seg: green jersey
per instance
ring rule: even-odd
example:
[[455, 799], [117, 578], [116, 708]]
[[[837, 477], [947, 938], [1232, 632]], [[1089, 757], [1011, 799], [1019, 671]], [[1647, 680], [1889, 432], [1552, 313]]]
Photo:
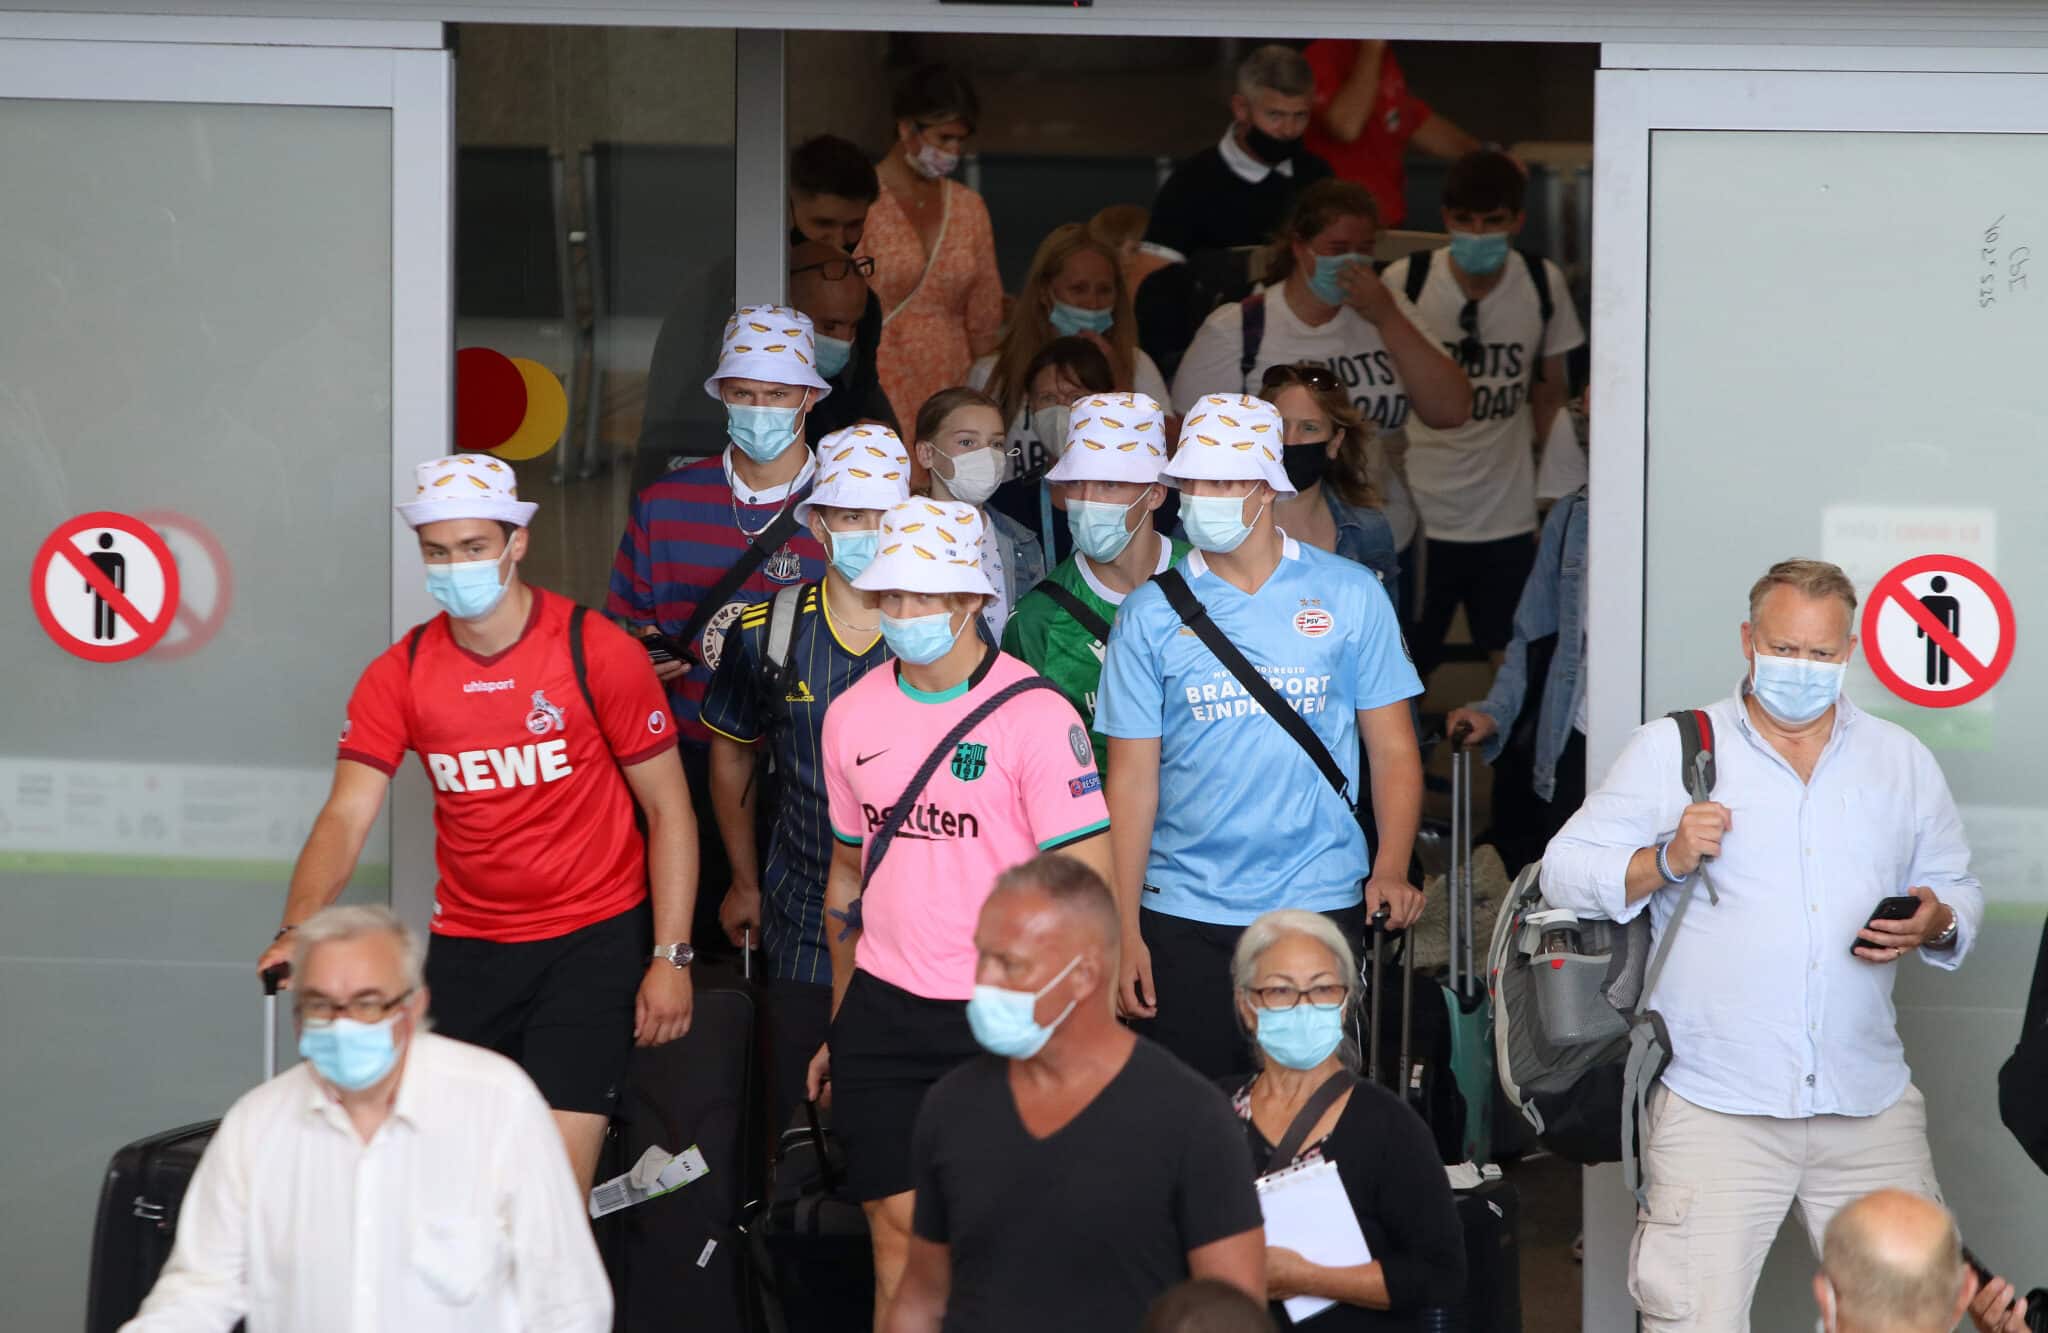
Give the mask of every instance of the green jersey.
[[[1033, 590], [1017, 602], [1002, 634], [1001, 649], [1021, 659], [1060, 688], [1088, 724], [1098, 768], [1106, 768], [1106, 739], [1095, 727], [1095, 707], [1105, 645], [1042, 591]], [[1078, 553], [1070, 556], [1055, 567], [1046, 580], [1063, 588], [1107, 622], [1112, 622], [1125, 596], [1106, 587]], [[1191, 548], [1187, 543], [1162, 537], [1156, 575], [1185, 557]]]

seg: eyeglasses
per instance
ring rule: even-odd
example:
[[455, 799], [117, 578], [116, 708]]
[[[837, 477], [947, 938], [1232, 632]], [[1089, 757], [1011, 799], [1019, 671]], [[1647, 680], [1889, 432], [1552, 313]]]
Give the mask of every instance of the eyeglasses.
[[1326, 367], [1312, 363], [1278, 364], [1268, 367], [1262, 378], [1262, 390], [1272, 390], [1298, 383], [1317, 391], [1335, 391], [1341, 387], [1335, 375]]
[[871, 277], [875, 270], [876, 262], [870, 255], [855, 258], [834, 258], [800, 266], [790, 270], [791, 276], [815, 272], [828, 282], [842, 281], [855, 272], [864, 278]]
[[1313, 986], [1305, 990], [1285, 984], [1246, 988], [1260, 1008], [1268, 1010], [1292, 1010], [1305, 998], [1315, 1007], [1330, 1008], [1341, 1005], [1347, 997], [1347, 987], [1340, 983], [1328, 983]]
[[327, 1023], [342, 1015], [361, 1023], [381, 1022], [389, 1013], [403, 1005], [415, 991], [411, 987], [395, 996], [388, 999], [372, 995], [361, 995], [339, 1002], [320, 996], [301, 996], [296, 1004], [296, 1011], [303, 1021], [315, 1023]]
[[1464, 335], [1459, 344], [1459, 354], [1465, 368], [1470, 369], [1481, 364], [1484, 360], [1485, 346], [1478, 336], [1478, 302], [1474, 299], [1468, 299], [1459, 312], [1459, 326]]

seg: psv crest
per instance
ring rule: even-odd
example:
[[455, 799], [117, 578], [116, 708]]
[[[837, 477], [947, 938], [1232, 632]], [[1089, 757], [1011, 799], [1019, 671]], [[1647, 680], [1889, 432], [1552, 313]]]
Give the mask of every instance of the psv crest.
[[977, 780], [986, 770], [986, 744], [963, 742], [956, 748], [951, 764], [951, 773], [962, 782]]

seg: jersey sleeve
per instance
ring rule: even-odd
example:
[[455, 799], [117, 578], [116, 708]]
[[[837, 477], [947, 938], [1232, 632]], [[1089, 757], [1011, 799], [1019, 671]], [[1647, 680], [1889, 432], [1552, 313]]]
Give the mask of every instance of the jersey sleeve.
[[663, 691], [643, 648], [616, 626], [596, 615], [585, 615], [582, 622], [590, 692], [607, 746], [622, 768], [640, 763], [678, 745], [677, 728]]
[[1077, 712], [1063, 695], [1040, 691], [1017, 701], [1018, 712], [1011, 729], [1023, 749], [1018, 795], [1032, 837], [1043, 851], [1054, 851], [1108, 828], [1108, 815], [1099, 772], [1094, 762], [1093, 743]]
[[1171, 393], [1173, 413], [1186, 416], [1205, 394], [1235, 394], [1245, 391], [1239, 369], [1243, 352], [1243, 308], [1241, 303], [1231, 302], [1220, 306], [1206, 318], [1192, 340], [1174, 376]]
[[834, 839], [840, 843], [857, 847], [863, 845], [865, 820], [847, 774], [849, 761], [848, 712], [849, 700], [858, 698], [858, 690], [837, 697], [827, 709], [821, 732], [821, 768], [826, 789], [829, 821]]
[[1329, 104], [1348, 77], [1355, 58], [1355, 42], [1336, 39], [1318, 39], [1311, 43], [1301, 52], [1313, 75], [1313, 110], [1318, 121], [1322, 122]]
[[1163, 733], [1164, 705], [1161, 661], [1148, 629], [1149, 613], [1158, 599], [1151, 588], [1141, 588], [1129, 598], [1113, 621], [1098, 688], [1095, 727], [1105, 737], [1128, 739], [1159, 738]]
[[641, 500], [636, 499], [631, 508], [626, 528], [622, 535], [610, 577], [604, 611], [607, 616], [632, 625], [651, 625], [655, 623], [655, 602], [652, 577], [651, 555]]
[[701, 707], [700, 720], [714, 733], [747, 745], [760, 740], [763, 728], [758, 665], [761, 639], [771, 603], [759, 603], [745, 611], [726, 638], [718, 667], [714, 671]]
[[1553, 314], [1545, 333], [1542, 355], [1546, 358], [1563, 354], [1577, 348], [1586, 341], [1585, 333], [1565, 278], [1560, 268], [1552, 261], [1543, 259], [1554, 304]]
[[1360, 710], [1372, 709], [1422, 694], [1423, 686], [1411, 658], [1389, 596], [1374, 581], [1360, 585], [1357, 600], [1363, 611], [1359, 621], [1353, 688], [1354, 706]]
[[365, 670], [352, 693], [337, 750], [337, 758], [364, 764], [389, 776], [393, 775], [410, 745], [408, 708], [407, 704], [409, 655], [406, 642], [402, 641], [373, 661]]

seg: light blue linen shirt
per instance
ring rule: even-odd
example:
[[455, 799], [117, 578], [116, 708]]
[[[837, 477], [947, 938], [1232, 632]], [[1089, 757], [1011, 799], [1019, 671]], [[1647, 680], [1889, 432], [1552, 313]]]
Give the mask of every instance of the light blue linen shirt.
[[[1853, 957], [1850, 945], [1880, 899], [1924, 884], [1955, 912], [1960, 934], [1951, 948], [1919, 954], [1933, 966], [1954, 970], [1968, 953], [1982, 921], [1983, 899], [1949, 787], [1931, 752], [1911, 734], [1840, 699], [1831, 736], [1806, 783], [1753, 727], [1740, 692], [1707, 708], [1714, 729], [1717, 779], [1712, 799], [1730, 810], [1730, 826], [1710, 871], [1721, 900], [1715, 906], [1698, 887], [1651, 1004], [1666, 1020], [1674, 1054], [1663, 1080], [1679, 1097], [1717, 1112], [1789, 1118], [1878, 1115], [1901, 1097], [1910, 1082], [1892, 999], [1896, 967]], [[1550, 843], [1543, 860], [1543, 890], [1554, 905], [1625, 921], [1648, 905], [1659, 938], [1677, 904], [1679, 889], [1662, 887], [1633, 905], [1626, 902], [1625, 875], [1634, 852], [1670, 839], [1689, 800], [1680, 780], [1681, 746], [1675, 723], [1661, 718], [1638, 729], [1604, 781]]]

